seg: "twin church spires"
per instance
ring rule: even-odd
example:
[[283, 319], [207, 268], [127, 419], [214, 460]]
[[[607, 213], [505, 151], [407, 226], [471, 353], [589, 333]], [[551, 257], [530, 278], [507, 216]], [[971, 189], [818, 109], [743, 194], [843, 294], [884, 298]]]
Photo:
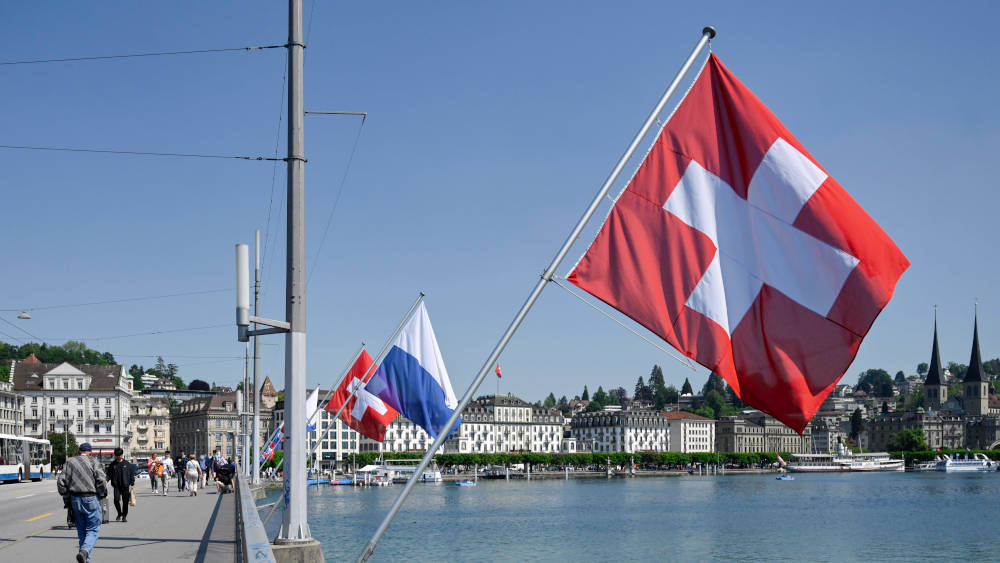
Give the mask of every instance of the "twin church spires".
[[[972, 351], [969, 364], [963, 382], [963, 393], [962, 406], [966, 415], [977, 416], [983, 416], [989, 413], [989, 379], [984, 370], [981, 358], [978, 334], [978, 311], [974, 318], [974, 330]], [[927, 406], [934, 410], [940, 410], [948, 400], [948, 387], [943, 377], [938, 343], [936, 309], [935, 316], [932, 355], [928, 373], [924, 383]]]

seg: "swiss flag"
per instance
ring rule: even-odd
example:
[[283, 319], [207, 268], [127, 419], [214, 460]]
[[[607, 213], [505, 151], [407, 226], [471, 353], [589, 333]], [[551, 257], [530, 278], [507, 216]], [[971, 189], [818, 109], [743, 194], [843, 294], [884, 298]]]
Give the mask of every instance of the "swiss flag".
[[[387, 426], [394, 420], [399, 413], [363, 387], [355, 395], [341, 413], [340, 417], [348, 426], [369, 438], [383, 443]], [[348, 399], [355, 388], [367, 382], [375, 372], [377, 367], [365, 349], [364, 349], [323, 410], [335, 413]]]
[[910, 264], [894, 243], [757, 98], [712, 54], [689, 92], [665, 126], [644, 162], [618, 199], [593, 243], [567, 279], [630, 317], [702, 365], [722, 375], [744, 401], [772, 415], [800, 433], [853, 360], [864, 336], [892, 295], [896, 282]]

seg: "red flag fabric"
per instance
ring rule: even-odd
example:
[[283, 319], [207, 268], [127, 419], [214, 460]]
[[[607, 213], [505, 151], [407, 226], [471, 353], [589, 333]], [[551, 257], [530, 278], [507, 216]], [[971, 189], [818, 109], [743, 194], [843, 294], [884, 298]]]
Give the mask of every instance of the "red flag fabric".
[[501, 371], [499, 364], [497, 364], [496, 367], [495, 371], [498, 378], [502, 378]]
[[693, 86], [664, 127], [649, 154], [618, 199], [592, 244], [567, 279], [641, 324], [691, 358], [725, 378], [743, 401], [770, 414], [800, 433], [854, 359], [864, 335], [891, 297], [897, 280], [910, 264], [897, 246], [760, 101], [730, 73], [715, 55], [711, 55]]
[[[365, 389], [360, 389], [341, 413], [340, 417], [348, 426], [369, 438], [380, 442], [384, 442], [386, 429], [399, 413], [376, 396]], [[370, 379], [375, 372], [376, 368], [368, 352], [364, 349], [323, 410], [334, 413], [348, 400], [354, 389]], [[364, 371], [371, 366], [367, 373]]]

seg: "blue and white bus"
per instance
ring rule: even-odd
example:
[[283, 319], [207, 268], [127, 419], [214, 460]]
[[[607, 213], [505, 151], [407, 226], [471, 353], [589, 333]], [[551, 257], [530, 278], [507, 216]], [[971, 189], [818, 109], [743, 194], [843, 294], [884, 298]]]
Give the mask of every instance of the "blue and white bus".
[[51, 476], [51, 445], [49, 440], [0, 434], [0, 481], [12, 481], [19, 482], [26, 479], [37, 481]]

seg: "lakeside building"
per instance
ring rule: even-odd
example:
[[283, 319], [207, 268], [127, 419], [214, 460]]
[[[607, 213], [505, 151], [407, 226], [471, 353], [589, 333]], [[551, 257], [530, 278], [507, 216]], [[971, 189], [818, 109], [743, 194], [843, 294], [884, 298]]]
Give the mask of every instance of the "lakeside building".
[[894, 435], [905, 430], [922, 430], [930, 449], [945, 448], [963, 448], [966, 444], [966, 430], [967, 422], [964, 417], [932, 412], [926, 412], [921, 408], [914, 412], [894, 412], [883, 414], [867, 422], [868, 448], [875, 451], [887, 451], [889, 439]]
[[24, 436], [24, 397], [14, 391], [12, 382], [7, 381], [0, 381], [0, 434], [4, 434], [18, 436]]
[[778, 452], [799, 453], [812, 453], [813, 449], [811, 425], [807, 425], [801, 436], [793, 430], [776, 419], [760, 411], [748, 409], [739, 415], [723, 417], [716, 422], [716, 451], [725, 452], [748, 453]]
[[589, 444], [592, 452], [623, 452], [632, 453], [646, 451], [662, 452], [670, 450], [669, 420], [656, 411], [650, 410], [623, 410], [619, 407], [606, 407], [601, 411], [581, 413], [571, 419], [571, 436], [580, 444]]
[[[241, 392], [229, 392], [191, 399], [172, 408], [170, 435], [170, 448], [173, 455], [179, 454], [182, 450], [188, 453], [209, 454], [217, 450], [227, 457], [235, 457], [239, 455], [240, 417], [239, 407], [241, 399]], [[261, 408], [261, 444], [266, 443], [273, 416], [272, 411]]]
[[131, 439], [129, 443], [130, 449], [130, 458], [138, 461], [140, 467], [145, 467], [144, 462], [149, 459], [152, 453], [162, 454], [170, 445], [171, 436], [170, 431], [171, 422], [170, 409], [170, 400], [165, 397], [161, 397], [140, 393], [132, 397], [130, 408], [131, 412], [129, 424]]
[[564, 440], [563, 429], [565, 418], [559, 410], [533, 405], [511, 394], [483, 396], [469, 403], [462, 412], [462, 421], [458, 428], [444, 444], [444, 452], [449, 453], [505, 453], [514, 452], [557, 453], [572, 449], [575, 453], [575, 446]]
[[669, 438], [668, 443], [669, 451], [685, 453], [704, 452], [714, 452], [716, 421], [687, 411], [670, 411], [658, 413], [668, 421], [668, 428]]
[[849, 417], [841, 413], [818, 413], [810, 423], [813, 453], [838, 453], [840, 445], [846, 443], [849, 433]]
[[[423, 452], [432, 445], [433, 440], [425, 430], [400, 414], [386, 428], [385, 440], [381, 443], [359, 435], [358, 452]], [[444, 446], [441, 453], [451, 453]]]
[[133, 379], [122, 365], [76, 365], [68, 363], [42, 363], [32, 356], [25, 360], [12, 362], [11, 379], [14, 392], [24, 396], [23, 406], [24, 436], [47, 438], [49, 432], [74, 433], [77, 443], [90, 442], [96, 452], [111, 455], [115, 447], [123, 447], [127, 457], [132, 457], [129, 448], [129, 430], [130, 404], [133, 393]]
[[152, 387], [158, 380], [158, 376], [150, 373], [142, 373], [139, 377], [144, 386], [144, 388], [148, 389]]

